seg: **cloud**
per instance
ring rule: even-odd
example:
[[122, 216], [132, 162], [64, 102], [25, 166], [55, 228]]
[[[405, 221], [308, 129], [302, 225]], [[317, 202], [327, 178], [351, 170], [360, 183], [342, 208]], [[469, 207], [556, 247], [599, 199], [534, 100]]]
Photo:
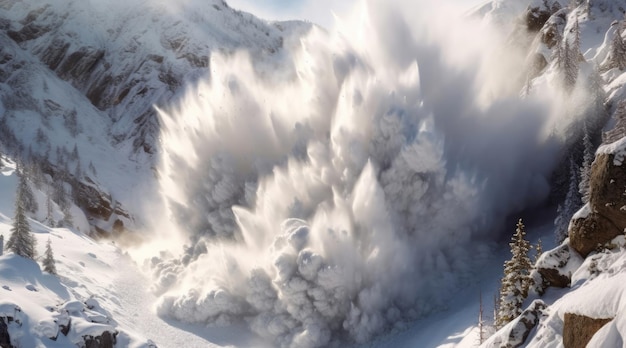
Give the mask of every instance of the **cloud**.
[[[211, 57], [212, 76], [182, 97], [178, 106], [163, 112], [163, 164], [159, 174], [175, 229], [188, 232], [190, 245], [180, 258], [155, 257], [151, 263], [156, 277], [155, 290], [160, 296], [159, 313], [179, 320], [221, 325], [244, 320], [254, 332], [284, 347], [319, 347], [343, 340], [363, 342], [441, 308], [489, 254], [489, 247], [506, 215], [539, 202], [548, 192], [547, 178], [563, 144], [548, 133], [554, 110], [549, 100], [518, 97], [523, 60], [514, 50], [498, 50], [503, 40], [493, 28], [452, 16], [447, 7], [435, 7], [429, 2], [413, 3], [368, 1], [329, 33], [315, 28], [295, 46], [288, 48], [294, 71], [269, 80], [257, 75], [246, 52], [226, 57], [216, 54]], [[557, 125], [566, 129], [573, 120], [565, 119]]]

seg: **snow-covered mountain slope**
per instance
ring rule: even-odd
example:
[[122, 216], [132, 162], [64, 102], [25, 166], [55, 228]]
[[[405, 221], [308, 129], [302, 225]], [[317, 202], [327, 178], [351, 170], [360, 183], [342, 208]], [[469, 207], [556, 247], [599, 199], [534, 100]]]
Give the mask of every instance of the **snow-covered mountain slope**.
[[[268, 346], [243, 328], [217, 329], [169, 322], [159, 318], [153, 308], [156, 298], [149, 290], [151, 279], [141, 272], [129, 255], [118, 248], [114, 242], [99, 242], [73, 228], [51, 228], [29, 218], [33, 234], [36, 238], [37, 261], [42, 261], [46, 243], [50, 240], [56, 262], [57, 276], [43, 272], [37, 262], [20, 257], [5, 249], [0, 259], [0, 345], [11, 344], [15, 347], [132, 347], [138, 348], [175, 347]], [[11, 234], [12, 220], [14, 209], [13, 199], [17, 184], [15, 163], [4, 159], [0, 173], [0, 234], [4, 238], [5, 246]], [[34, 193], [39, 204], [45, 204], [45, 194], [35, 189]], [[63, 214], [55, 204], [53, 214], [59, 219]], [[80, 221], [80, 209], [73, 207], [76, 219]], [[7, 331], [11, 342], [2, 341]], [[96, 345], [88, 346], [91, 339], [98, 341]], [[88, 223], [83, 216], [84, 222], [76, 224], [83, 227]], [[5, 331], [2, 323], [7, 324]]]
[[[166, 1], [116, 1], [104, 3], [97, 1], [25, 1], [11, 0], [0, 3], [0, 42], [0, 94], [4, 151], [24, 161], [31, 161], [47, 174], [71, 187], [80, 186], [80, 206], [98, 230], [110, 231], [118, 223], [131, 230], [145, 225], [151, 212], [146, 210], [145, 201], [156, 201], [155, 166], [158, 160], [160, 124], [153, 106], [168, 104], [171, 98], [185, 89], [188, 83], [210, 75], [209, 56], [216, 53], [229, 54], [241, 49], [251, 52], [259, 63], [276, 64], [282, 61], [283, 44], [307, 31], [311, 25], [297, 22], [267, 23], [249, 14], [234, 10], [222, 1], [185, 1], [174, 4]], [[75, 146], [79, 156], [68, 161], [66, 156]], [[282, 64], [281, 69], [290, 70], [288, 65]]]
[[5, 1], [0, 12], [4, 33], [24, 50], [42, 62], [60, 78], [70, 83], [96, 107], [108, 114], [112, 127], [106, 128], [116, 143], [127, 141], [132, 144], [133, 150], [155, 153], [159, 126], [152, 105], [165, 103], [190, 80], [207, 74], [209, 70], [209, 56], [215, 52], [230, 52], [241, 48], [255, 52], [259, 57], [264, 54], [276, 54], [281, 50], [284, 40], [284, 28], [278, 23], [274, 25], [262, 21], [249, 14], [232, 10], [224, 1], [185, 1], [173, 3], [166, 1], [112, 1], [104, 3], [97, 1], [39, 1]]

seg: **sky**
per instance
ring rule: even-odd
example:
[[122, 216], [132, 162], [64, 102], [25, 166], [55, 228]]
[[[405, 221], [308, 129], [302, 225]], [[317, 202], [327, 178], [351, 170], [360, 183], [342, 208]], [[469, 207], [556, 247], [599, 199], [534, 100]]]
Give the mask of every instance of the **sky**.
[[356, 0], [289, 0], [227, 0], [228, 4], [232, 7], [252, 13], [262, 18], [270, 20], [287, 20], [292, 19], [307, 20], [323, 26], [327, 28], [331, 27], [334, 21], [332, 12], [340, 15], [350, 9], [356, 1]]
[[[359, 0], [226, 0], [231, 7], [249, 12], [268, 20], [288, 20], [293, 19], [306, 20], [320, 25], [326, 28], [332, 28], [334, 21], [333, 13], [341, 17], [351, 9]], [[449, 0], [452, 2], [459, 5], [470, 7], [486, 0]], [[426, 3], [431, 2], [435, 4], [440, 0], [425, 0]]]

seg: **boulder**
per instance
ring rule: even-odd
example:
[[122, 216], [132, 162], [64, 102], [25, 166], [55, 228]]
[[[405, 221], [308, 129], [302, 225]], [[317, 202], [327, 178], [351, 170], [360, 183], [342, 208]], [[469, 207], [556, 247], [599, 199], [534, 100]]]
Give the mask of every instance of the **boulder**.
[[539, 323], [539, 319], [542, 315], [544, 310], [548, 307], [542, 300], [534, 300], [522, 313], [519, 317], [511, 322], [511, 329], [508, 336], [506, 338], [505, 342], [501, 342], [500, 347], [508, 347], [515, 348], [523, 346], [530, 333], [535, 327]]
[[599, 330], [606, 324], [613, 319], [599, 319], [591, 318], [586, 316], [569, 313], [565, 313], [564, 317], [563, 336], [563, 344], [565, 348], [585, 348], [595, 333]]
[[585, 257], [593, 251], [600, 249], [604, 245], [623, 232], [619, 229], [606, 218], [600, 214], [596, 213], [591, 213], [587, 216], [582, 218], [573, 219], [570, 225], [569, 232], [570, 244], [579, 254]]
[[8, 330], [8, 326], [4, 319], [5, 318], [0, 317], [0, 347], [3, 348], [12, 348], [11, 342]]
[[524, 15], [524, 21], [526, 25], [528, 31], [532, 32], [536, 32], [540, 31], [551, 16], [556, 12], [562, 8], [559, 1], [545, 1], [539, 6], [529, 6]]
[[590, 187], [590, 196], [588, 205], [575, 215], [571, 222], [569, 232], [570, 242], [573, 248], [585, 258], [589, 253], [610, 242], [614, 238], [624, 233], [626, 229], [626, 176], [626, 168], [614, 153], [599, 151], [592, 165], [589, 183]]
[[594, 161], [591, 169], [590, 188], [590, 204], [593, 208], [593, 210], [604, 216], [614, 224], [621, 232], [626, 228], [626, 190], [626, 166], [621, 165], [621, 162], [617, 161], [614, 154], [599, 154]]
[[535, 267], [540, 275], [542, 280], [538, 285], [543, 285], [538, 290], [539, 293], [543, 292], [546, 286], [550, 286], [562, 288], [570, 286], [571, 278], [572, 274], [579, 268], [583, 261], [576, 251], [571, 248], [567, 240], [559, 246], [543, 253], [537, 261]]
[[108, 331], [104, 331], [100, 336], [92, 336], [88, 335], [83, 337], [85, 341], [85, 348], [113, 348], [116, 342], [116, 338], [117, 332], [112, 333]]

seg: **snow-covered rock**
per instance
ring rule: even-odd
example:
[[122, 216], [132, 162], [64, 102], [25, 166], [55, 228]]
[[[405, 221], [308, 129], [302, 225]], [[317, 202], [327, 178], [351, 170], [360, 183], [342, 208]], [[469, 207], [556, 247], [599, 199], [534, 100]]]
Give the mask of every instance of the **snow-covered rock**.
[[566, 287], [570, 285], [572, 275], [573, 275], [583, 262], [583, 260], [576, 251], [572, 250], [567, 239], [561, 245], [553, 249], [543, 253], [536, 262], [535, 267], [540, 275], [541, 280], [535, 281], [539, 286], [539, 292], [543, 292], [547, 286], [561, 287]]

